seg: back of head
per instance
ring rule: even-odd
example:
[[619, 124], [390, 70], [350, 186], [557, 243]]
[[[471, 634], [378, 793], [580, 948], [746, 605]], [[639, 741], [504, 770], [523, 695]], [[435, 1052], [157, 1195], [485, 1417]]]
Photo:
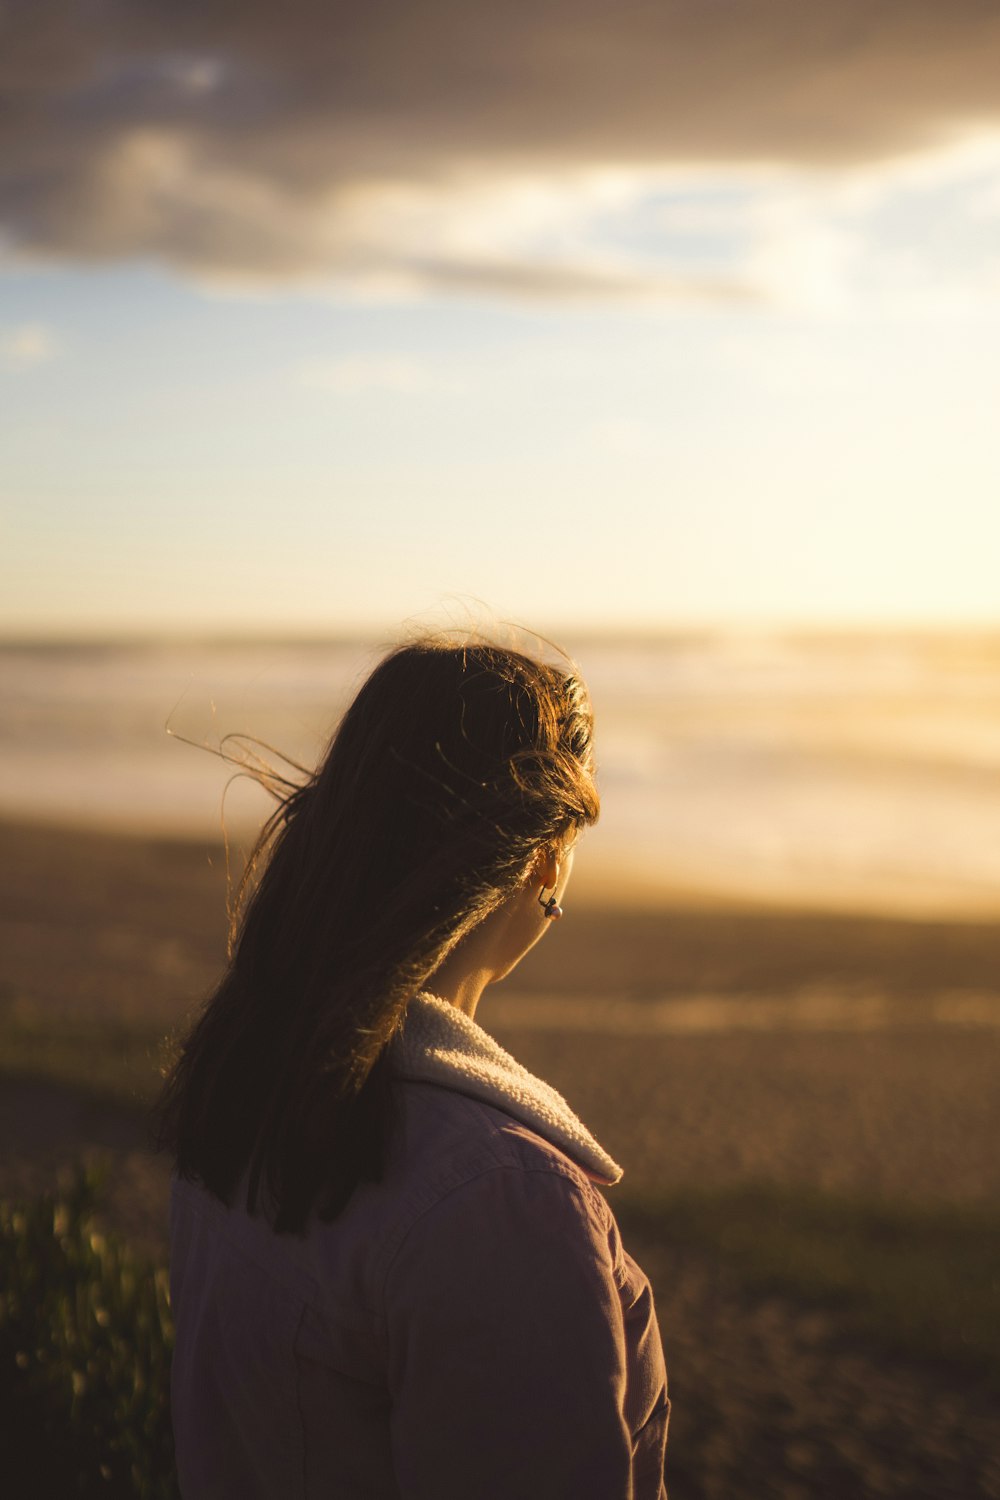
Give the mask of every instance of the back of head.
[[313, 1203], [328, 1218], [337, 1212], [360, 1179], [379, 1176], [390, 1122], [385, 1050], [412, 996], [459, 940], [524, 880], [538, 851], [596, 819], [599, 806], [593, 775], [592, 716], [585, 689], [576, 674], [499, 645], [428, 638], [397, 648], [376, 667], [345, 714], [317, 771], [280, 803], [252, 856], [228, 971], [169, 1076], [161, 1105], [161, 1142], [175, 1152], [179, 1171], [228, 1199], [248, 1164], [252, 1208], [261, 1178], [277, 1208], [275, 1227], [300, 1230]]

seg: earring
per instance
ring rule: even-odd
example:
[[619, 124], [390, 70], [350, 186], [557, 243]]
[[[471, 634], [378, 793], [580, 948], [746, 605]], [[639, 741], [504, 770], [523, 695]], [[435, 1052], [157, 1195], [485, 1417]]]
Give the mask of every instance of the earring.
[[541, 893], [538, 898], [538, 902], [543, 908], [543, 913], [546, 919], [557, 920], [563, 916], [563, 909], [558, 903], [554, 894], [546, 901], [544, 898], [545, 887], [543, 885]]

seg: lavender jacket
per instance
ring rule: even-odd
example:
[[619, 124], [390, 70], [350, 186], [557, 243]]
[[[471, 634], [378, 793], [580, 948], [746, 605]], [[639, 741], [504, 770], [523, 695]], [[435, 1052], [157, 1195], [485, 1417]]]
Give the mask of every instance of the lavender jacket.
[[313, 1221], [304, 1237], [274, 1234], [264, 1219], [225, 1206], [197, 1186], [175, 1180], [171, 1208], [171, 1293], [176, 1329], [171, 1398], [183, 1500], [537, 1500], [666, 1500], [663, 1470], [669, 1408], [663, 1357], [649, 1281], [623, 1248], [614, 1218], [593, 1182], [617, 1182], [621, 1172], [555, 1091], [522, 1068], [468, 1017], [446, 1002], [423, 994], [410, 1003], [403, 1033], [392, 1043], [402, 1117], [383, 1182], [361, 1187], [333, 1224]]

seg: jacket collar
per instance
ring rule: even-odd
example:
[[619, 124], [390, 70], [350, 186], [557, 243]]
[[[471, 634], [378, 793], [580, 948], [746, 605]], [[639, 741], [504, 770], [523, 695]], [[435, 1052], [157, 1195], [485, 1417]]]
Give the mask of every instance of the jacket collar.
[[592, 1178], [608, 1186], [620, 1181], [622, 1169], [603, 1149], [557, 1091], [524, 1068], [471, 1018], [451, 1003], [423, 991], [408, 1003], [403, 1030], [392, 1041], [393, 1068], [398, 1077], [434, 1083], [473, 1097], [503, 1110], [561, 1149]]

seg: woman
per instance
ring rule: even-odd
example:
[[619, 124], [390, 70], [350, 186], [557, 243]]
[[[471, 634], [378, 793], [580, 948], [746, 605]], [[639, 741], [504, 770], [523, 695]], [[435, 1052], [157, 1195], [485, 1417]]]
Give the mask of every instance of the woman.
[[310, 1496], [352, 1500], [660, 1500], [669, 1404], [649, 1281], [623, 1250], [613, 1215], [595, 1185], [617, 1182], [619, 1170], [558, 1094], [503, 1052], [473, 1019], [484, 988], [507, 974], [560, 915], [577, 833], [597, 818], [589, 701], [579, 678], [510, 649], [427, 640], [395, 650], [374, 670], [345, 716], [318, 771], [284, 798], [255, 851], [270, 855], [241, 916], [228, 970], [169, 1075], [161, 1105], [161, 1138], [177, 1161], [171, 1208], [171, 1295], [177, 1331], [171, 1393], [179, 1475], [184, 1499]]

